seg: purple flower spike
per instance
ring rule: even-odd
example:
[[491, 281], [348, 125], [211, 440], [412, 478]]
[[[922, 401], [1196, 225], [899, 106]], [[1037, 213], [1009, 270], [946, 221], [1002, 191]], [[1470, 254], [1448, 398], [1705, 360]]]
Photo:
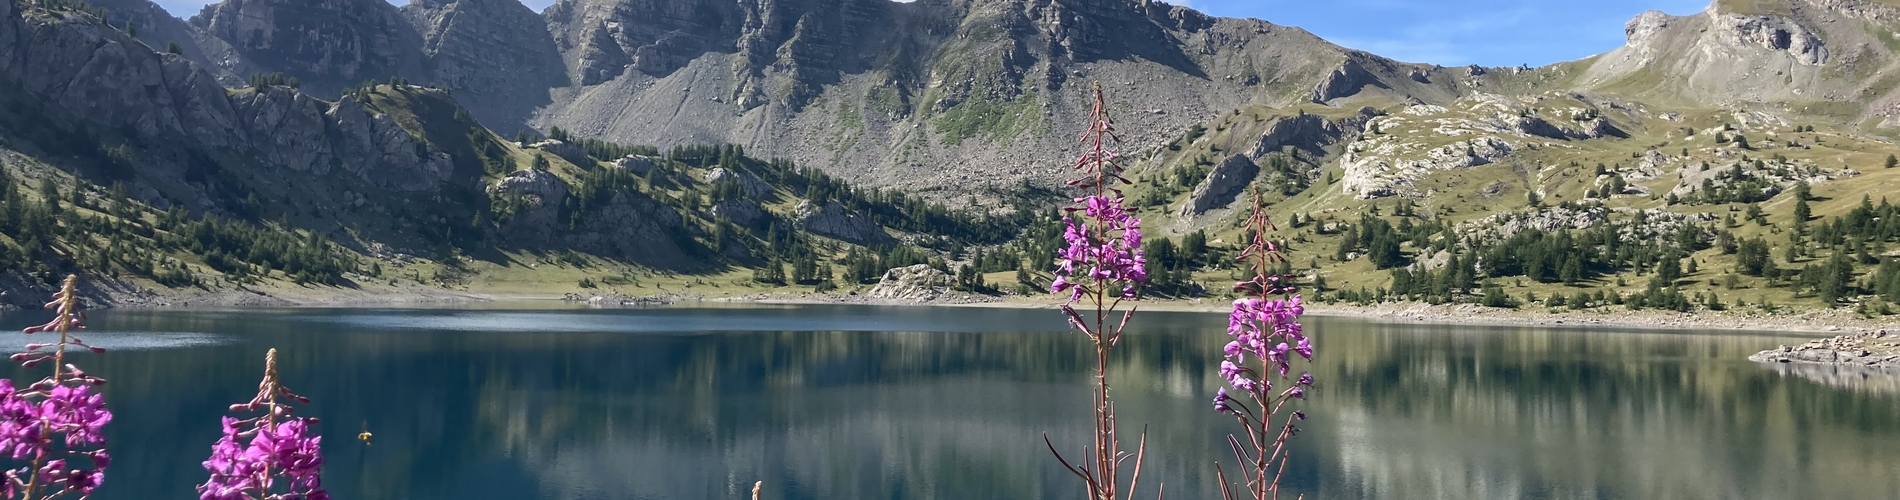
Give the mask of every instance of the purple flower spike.
[[289, 403], [278, 400], [280, 396], [296, 401], [308, 402], [280, 385], [277, 377], [275, 348], [267, 352], [265, 377], [260, 383], [258, 395], [250, 402], [231, 406], [233, 411], [267, 410], [264, 415], [242, 420], [227, 415], [221, 419], [223, 437], [213, 444], [211, 455], [202, 464], [209, 474], [208, 482], [198, 486], [201, 500], [242, 500], [260, 497], [323, 500], [330, 498], [321, 485], [321, 439], [310, 427], [316, 424], [315, 418], [288, 418]]
[[[1293, 422], [1307, 419], [1304, 411], [1285, 407], [1293, 400], [1304, 400], [1315, 380], [1310, 372], [1303, 372], [1281, 392], [1274, 393], [1274, 379], [1287, 380], [1295, 354], [1310, 364], [1315, 354], [1313, 345], [1298, 318], [1305, 313], [1302, 299], [1295, 294], [1294, 277], [1271, 274], [1274, 264], [1286, 263], [1281, 244], [1266, 237], [1274, 228], [1264, 212], [1260, 193], [1255, 189], [1253, 213], [1245, 225], [1250, 242], [1238, 259], [1247, 262], [1253, 271], [1253, 277], [1234, 286], [1244, 296], [1233, 302], [1226, 333], [1233, 339], [1223, 346], [1219, 375], [1245, 399], [1234, 399], [1225, 386], [1218, 391], [1215, 401], [1216, 411], [1233, 415], [1254, 439], [1230, 439], [1238, 447], [1243, 441], [1253, 447], [1251, 455], [1237, 447], [1234, 451], [1244, 474], [1242, 482], [1255, 500], [1279, 498], [1279, 480], [1291, 456], [1281, 454], [1276, 460], [1256, 460], [1247, 457], [1275, 456], [1298, 430]], [[1276, 424], [1282, 429], [1277, 435], [1259, 433]], [[1286, 408], [1291, 414], [1275, 415]], [[1223, 484], [1223, 491], [1231, 491]]]
[[[1088, 453], [1096, 459], [1076, 462], [1064, 459], [1052, 442], [1044, 441], [1066, 468], [1084, 481], [1093, 498], [1120, 498], [1119, 487], [1122, 450], [1115, 426], [1106, 375], [1111, 367], [1108, 361], [1133, 315], [1133, 308], [1123, 311], [1119, 321], [1112, 317], [1122, 301], [1139, 300], [1141, 286], [1149, 280], [1145, 255], [1142, 251], [1141, 219], [1123, 204], [1122, 193], [1113, 186], [1130, 182], [1121, 176], [1120, 155], [1111, 149], [1120, 141], [1108, 112], [1109, 107], [1098, 83], [1094, 90], [1093, 108], [1082, 141], [1087, 149], [1072, 166], [1079, 176], [1066, 182], [1082, 193], [1071, 206], [1063, 208], [1063, 248], [1056, 251], [1051, 294], [1068, 296], [1062, 309], [1072, 327], [1086, 335], [1097, 353], [1097, 374], [1094, 393], [1099, 418], [1094, 421], [1094, 446]], [[1142, 453], [1136, 450], [1134, 468], [1139, 472]], [[1076, 303], [1087, 303], [1089, 310], [1079, 312]], [[1226, 407], [1218, 399], [1215, 403], [1217, 411]]]
[[69, 346], [102, 352], [85, 344], [72, 333], [84, 328], [84, 316], [77, 293], [77, 276], [68, 276], [46, 307], [55, 311], [53, 320], [25, 329], [25, 333], [50, 333], [59, 335], [58, 341], [26, 344], [26, 351], [8, 357], [29, 370], [45, 363], [53, 366], [50, 376], [17, 388], [12, 380], [0, 379], [0, 455], [29, 464], [5, 470], [4, 493], [8, 498], [23, 493], [40, 500], [71, 495], [85, 498], [102, 484], [111, 459], [105, 447], [104, 427], [112, 421], [112, 414], [106, 407], [103, 395], [92, 390], [106, 380], [88, 374], [74, 364], [65, 362]]

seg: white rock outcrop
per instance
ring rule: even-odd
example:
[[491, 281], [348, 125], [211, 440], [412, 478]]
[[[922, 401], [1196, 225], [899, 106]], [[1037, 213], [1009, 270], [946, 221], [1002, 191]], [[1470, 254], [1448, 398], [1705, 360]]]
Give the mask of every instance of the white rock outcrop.
[[924, 302], [935, 300], [946, 294], [953, 283], [952, 276], [927, 265], [920, 264], [906, 267], [888, 270], [877, 285], [868, 292], [868, 296], [876, 299]]

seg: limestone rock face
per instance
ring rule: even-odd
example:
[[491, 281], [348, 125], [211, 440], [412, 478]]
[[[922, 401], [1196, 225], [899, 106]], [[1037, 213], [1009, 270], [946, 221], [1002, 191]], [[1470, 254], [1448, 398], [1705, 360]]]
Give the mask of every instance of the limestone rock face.
[[1625, 28], [1627, 44], [1633, 46], [1650, 44], [1654, 38], [1669, 26], [1671, 18], [1668, 14], [1658, 10], [1650, 10], [1641, 13], [1627, 22]]
[[705, 175], [705, 182], [712, 185], [717, 185], [724, 182], [732, 182], [737, 184], [746, 197], [763, 197], [771, 191], [771, 187], [756, 176], [747, 172], [730, 170], [723, 168], [714, 168]]
[[1483, 136], [1427, 150], [1422, 157], [1407, 159], [1396, 159], [1392, 157], [1397, 151], [1376, 150], [1364, 152], [1348, 152], [1342, 159], [1345, 173], [1340, 184], [1344, 192], [1357, 195], [1361, 200], [1397, 195], [1401, 186], [1407, 186], [1432, 171], [1462, 169], [1488, 164], [1511, 153], [1515, 148], [1510, 142], [1495, 136]]
[[710, 211], [714, 216], [725, 218], [740, 226], [753, 227], [769, 215], [764, 208], [755, 202], [743, 199], [731, 199], [714, 204]]
[[1816, 34], [1800, 24], [1786, 17], [1748, 16], [1723, 13], [1716, 16], [1712, 23], [1715, 29], [1713, 36], [1729, 39], [1740, 45], [1759, 47], [1768, 50], [1785, 52], [1795, 63], [1817, 67], [1826, 61], [1828, 54], [1825, 44]]
[[868, 292], [868, 296], [878, 299], [924, 302], [932, 301], [946, 294], [953, 283], [953, 278], [948, 274], [926, 265], [921, 264], [908, 267], [892, 269], [886, 272], [878, 284]]
[[[1133, 0], [686, 0], [563, 0], [545, 11], [550, 33], [566, 63], [572, 86], [554, 90], [555, 102], [539, 110], [531, 122], [538, 127], [559, 126], [627, 144], [740, 144], [757, 156], [786, 158], [865, 185], [981, 192], [989, 186], [1025, 182], [1045, 187], [1058, 183], [1059, 173], [1026, 167], [1065, 159], [1088, 106], [1088, 81], [1099, 80], [1132, 109], [1162, 111], [1128, 118], [1123, 128], [1151, 135], [1180, 130], [1212, 113], [1252, 103], [1283, 106], [1308, 102], [1316, 91], [1328, 100], [1374, 91], [1438, 102], [1459, 89], [1449, 70], [1396, 62], [1331, 45], [1306, 32], [1254, 20], [1213, 18], [1184, 7]], [[891, 153], [912, 143], [917, 161], [899, 161]], [[1321, 85], [1336, 68], [1341, 76]]]
[[578, 223], [573, 231], [565, 237], [566, 243], [580, 251], [633, 262], [664, 266], [685, 264], [694, 260], [682, 252], [677, 242], [684, 228], [683, 219], [679, 212], [643, 195], [627, 192], [617, 192], [603, 206], [591, 212]]
[[815, 206], [807, 200], [798, 206], [796, 213], [798, 227], [811, 233], [865, 246], [883, 246], [895, 243], [894, 239], [879, 226], [863, 215], [847, 211], [843, 206], [836, 202], [828, 203], [822, 206]]
[[529, 169], [511, 173], [488, 190], [490, 195], [501, 200], [520, 199], [526, 206], [501, 224], [496, 233], [505, 244], [528, 249], [567, 248], [617, 259], [654, 265], [678, 265], [692, 261], [679, 250], [676, 237], [683, 228], [683, 218], [677, 211], [641, 194], [618, 191], [601, 206], [592, 208], [570, 226], [569, 221], [560, 219], [561, 208], [570, 191], [566, 183], [548, 171]]
[[593, 85], [613, 79], [630, 68], [650, 75], [663, 76], [682, 67], [689, 61], [706, 52], [732, 48], [728, 44], [743, 20], [737, 3], [696, 0], [573, 0], [555, 3], [544, 14], [558, 50], [565, 54], [581, 85]]
[[1607, 119], [1598, 117], [1589, 121], [1581, 133], [1577, 135], [1583, 138], [1595, 139], [1609, 137], [1617, 137], [1624, 138], [1628, 137], [1627, 133], [1619, 129], [1611, 122]]
[[566, 200], [569, 190], [563, 181], [548, 171], [535, 169], [515, 171], [501, 180], [489, 190], [492, 194], [533, 196], [540, 205], [558, 207]]
[[1341, 66], [1335, 69], [1323, 80], [1314, 87], [1312, 101], [1316, 103], [1323, 103], [1338, 98], [1352, 95], [1357, 93], [1364, 87], [1368, 85], [1380, 85], [1376, 77], [1366, 70], [1356, 58], [1348, 58]]
[[231, 47], [220, 39], [206, 35], [149, 0], [89, 0], [88, 4], [107, 9], [115, 23], [133, 22], [137, 25], [137, 38], [156, 50], [165, 51], [170, 43], [177, 43], [183, 56], [206, 67], [218, 69], [213, 72], [228, 84], [236, 84], [240, 75], [248, 76]]
[[[344, 98], [335, 103], [325, 114], [331, 129], [345, 131], [330, 140], [338, 146], [332, 158], [287, 159], [281, 164], [307, 163], [320, 174], [324, 164], [337, 165], [374, 185], [385, 189], [414, 192], [435, 189], [452, 178], [454, 167], [449, 154], [433, 150], [423, 144], [386, 114], [370, 111], [354, 98]], [[282, 89], [273, 89], [259, 95], [279, 93]], [[297, 93], [298, 97], [309, 101], [305, 94]], [[393, 165], [400, 165], [406, 168], [387, 168]]]
[[644, 176], [651, 172], [656, 168], [657, 164], [654, 158], [645, 156], [630, 155], [614, 161], [612, 164], [614, 167], [627, 170], [636, 175]]
[[1325, 147], [1339, 141], [1345, 136], [1347, 131], [1336, 123], [1313, 114], [1306, 114], [1293, 117], [1276, 117], [1268, 125], [1266, 130], [1246, 155], [1252, 159], [1260, 159], [1270, 154], [1279, 152], [1287, 146], [1295, 147], [1313, 156], [1322, 156], [1327, 154]]
[[1244, 155], [1235, 154], [1229, 157], [1213, 169], [1208, 176], [1194, 190], [1187, 204], [1183, 206], [1180, 214], [1184, 217], [1191, 217], [1232, 203], [1243, 190], [1248, 185], [1258, 176], [1260, 169], [1255, 163]]
[[506, 134], [536, 109], [552, 102], [548, 89], [567, 85], [566, 71], [544, 19], [519, 2], [511, 0], [420, 0], [401, 7], [400, 11], [421, 37], [421, 73], [431, 82], [455, 89], [461, 102], [484, 124]]
[[[0, 54], [0, 74], [34, 94], [49, 96], [61, 115], [123, 130], [149, 141], [163, 143], [185, 138], [206, 147], [230, 150], [294, 171], [320, 176], [339, 167], [381, 187], [403, 190], [433, 188], [451, 172], [447, 156], [418, 143], [389, 117], [369, 111], [350, 98], [331, 104], [283, 86], [229, 93], [209, 74], [178, 55], [152, 52], [118, 31], [67, 22], [52, 23], [9, 18], [0, 27], [21, 29], [20, 43], [0, 49], [28, 50], [29, 54]], [[9, 66], [17, 61], [45, 61], [27, 72]], [[12, 30], [3, 30], [0, 40], [11, 38]]]
[[1512, 117], [1508, 122], [1511, 127], [1521, 133], [1532, 136], [1556, 139], [1567, 139], [1571, 136], [1567, 131], [1554, 125], [1539, 117]]
[[421, 72], [423, 38], [394, 6], [380, 0], [228, 0], [210, 6], [189, 21], [196, 28], [229, 44], [239, 56], [249, 61], [266, 62], [264, 66], [294, 76], [326, 92], [369, 79], [386, 79], [393, 75], [415, 75]]
[[502, 223], [501, 233], [512, 239], [514, 244], [531, 246], [553, 241], [558, 229], [566, 226], [559, 219], [560, 209], [569, 192], [567, 185], [553, 174], [542, 170], [531, 169], [513, 172], [488, 190], [490, 196], [502, 200], [520, 199], [527, 206]]

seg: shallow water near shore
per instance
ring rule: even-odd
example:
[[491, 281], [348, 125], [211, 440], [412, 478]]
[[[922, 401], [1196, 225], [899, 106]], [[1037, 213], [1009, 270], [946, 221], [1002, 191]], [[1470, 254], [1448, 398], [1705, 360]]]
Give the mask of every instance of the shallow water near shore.
[[[253, 395], [266, 348], [279, 348], [285, 383], [316, 401], [305, 412], [323, 418], [326, 485], [338, 499], [746, 499], [755, 480], [769, 499], [1082, 498], [1083, 492], [1042, 447], [1043, 432], [1066, 451], [1082, 449], [1088, 437], [1088, 350], [1053, 310], [757, 305], [630, 309], [319, 309], [232, 311], [100, 311], [89, 338], [112, 352], [77, 357], [82, 368], [112, 380], [105, 390], [116, 418], [107, 432], [115, 459], [97, 500], [191, 499], [224, 408]], [[1314, 390], [1286, 484], [1309, 499], [1893, 498], [1900, 489], [1900, 386], [1878, 373], [1787, 369], [1746, 362], [1747, 354], [1808, 338], [1768, 333], [1402, 325], [1328, 316], [1307, 321], [1319, 353]], [[1233, 466], [1222, 439], [1235, 423], [1211, 410], [1225, 315], [1169, 312], [1139, 314], [1110, 377], [1129, 439], [1147, 423], [1150, 444], [1142, 497], [1164, 482], [1169, 498], [1213, 498], [1215, 460]], [[44, 315], [13, 312], [0, 320], [15, 331]], [[372, 447], [353, 439], [365, 423], [377, 436]], [[5, 367], [16, 381], [41, 374]]]

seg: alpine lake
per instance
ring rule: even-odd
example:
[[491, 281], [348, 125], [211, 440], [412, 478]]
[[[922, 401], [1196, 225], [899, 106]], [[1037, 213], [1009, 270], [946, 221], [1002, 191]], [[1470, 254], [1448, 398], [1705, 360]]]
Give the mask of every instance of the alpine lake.
[[[87, 372], [107, 378], [112, 463], [97, 500], [193, 499], [222, 414], [255, 394], [267, 349], [277, 348], [283, 384], [314, 400], [298, 412], [322, 418], [325, 486], [341, 500], [442, 500], [745, 499], [761, 480], [764, 500], [1082, 498], [1085, 492], [1044, 447], [1044, 434], [1066, 453], [1079, 454], [1089, 437], [1091, 350], [1055, 310], [919, 307], [733, 305], [592, 309], [545, 303], [438, 309], [308, 309], [195, 311], [94, 311], [86, 338], [110, 352], [73, 356]], [[1810, 337], [1775, 333], [1423, 325], [1308, 316], [1317, 354], [1313, 389], [1284, 484], [1307, 499], [1900, 499], [1900, 374], [1752, 363], [1747, 354]], [[1148, 441], [1140, 498], [1165, 484], [1166, 498], [1216, 499], [1215, 464], [1235, 465], [1224, 439], [1238, 424], [1211, 408], [1227, 317], [1209, 313], [1141, 312], [1113, 362], [1110, 381], [1129, 449], [1145, 425]], [[17, 347], [29, 340], [18, 329], [49, 317], [38, 311], [0, 315]], [[44, 370], [11, 367], [14, 380], [38, 379]]]

